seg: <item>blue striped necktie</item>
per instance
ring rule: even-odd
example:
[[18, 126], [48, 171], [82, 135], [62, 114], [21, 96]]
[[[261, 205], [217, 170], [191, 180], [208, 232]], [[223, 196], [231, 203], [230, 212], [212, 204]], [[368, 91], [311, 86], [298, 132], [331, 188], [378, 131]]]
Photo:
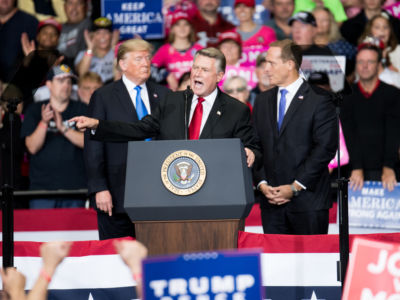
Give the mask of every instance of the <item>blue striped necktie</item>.
[[278, 124], [278, 131], [279, 131], [283, 122], [284, 117], [285, 113], [286, 103], [286, 94], [289, 92], [285, 89], [281, 89], [283, 90], [280, 90], [281, 96], [279, 104]]
[[136, 86], [135, 88], [136, 92], [136, 110], [139, 121], [140, 120], [148, 114], [148, 112], [141, 97], [141, 88], [140, 86]]

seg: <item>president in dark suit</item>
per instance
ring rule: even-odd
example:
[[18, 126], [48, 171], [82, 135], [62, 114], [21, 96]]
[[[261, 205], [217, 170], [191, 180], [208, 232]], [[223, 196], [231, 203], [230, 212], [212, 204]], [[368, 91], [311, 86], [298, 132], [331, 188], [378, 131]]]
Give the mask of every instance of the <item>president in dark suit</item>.
[[[144, 40], [135, 39], [124, 42], [120, 45], [117, 58], [117, 62], [122, 73], [122, 79], [107, 85], [96, 91], [92, 97], [89, 107], [89, 116], [106, 120], [118, 120], [128, 122], [133, 122], [137, 121], [149, 113], [153, 112], [158, 104], [160, 98], [164, 97], [168, 89], [162, 86], [149, 82], [152, 46]], [[124, 210], [124, 193], [127, 151], [127, 143], [107, 143], [90, 140], [88, 132], [85, 136], [85, 145], [84, 149], [85, 161], [88, 177], [88, 186], [89, 194], [93, 196], [96, 204], [98, 219], [99, 236], [100, 240], [129, 236], [134, 236], [134, 227], [129, 217]]]
[[83, 129], [88, 128], [97, 130], [93, 138], [97, 139], [118, 142], [118, 141], [137, 140], [149, 137], [166, 140], [183, 139], [187, 137], [191, 139], [240, 138], [245, 148], [248, 165], [252, 165], [255, 159], [255, 154], [259, 154], [259, 148], [254, 130], [251, 125], [249, 108], [244, 104], [220, 91], [217, 87], [217, 83], [221, 80], [224, 74], [226, 63], [224, 55], [217, 48], [207, 48], [198, 51], [195, 55], [190, 78], [190, 85], [192, 92], [169, 92], [152, 114], [135, 123], [113, 122], [84, 117], [77, 117], [70, 120], [77, 122], [77, 127]]
[[337, 149], [337, 132], [335, 122], [335, 107], [329, 95], [322, 90], [317, 92], [308, 85], [299, 75], [299, 68], [302, 60], [301, 49], [290, 40], [284, 40], [271, 43], [266, 58], [266, 69], [271, 84], [277, 87], [260, 94], [256, 99], [253, 112], [254, 124], [261, 142], [263, 157], [263, 166], [254, 170], [254, 180], [265, 197], [261, 203], [262, 220], [264, 233], [285, 234], [324, 234], [328, 231], [330, 201], [329, 192], [330, 186], [328, 164], [335, 154]]

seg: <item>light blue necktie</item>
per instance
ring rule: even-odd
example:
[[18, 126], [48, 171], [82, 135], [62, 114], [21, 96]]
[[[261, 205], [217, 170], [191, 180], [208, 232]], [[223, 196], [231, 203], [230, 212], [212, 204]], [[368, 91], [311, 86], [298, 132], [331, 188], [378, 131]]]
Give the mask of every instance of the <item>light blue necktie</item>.
[[147, 110], [141, 97], [141, 88], [140, 86], [136, 86], [135, 88], [136, 92], [136, 110], [139, 121], [140, 120], [148, 114]]
[[[140, 120], [146, 116], [147, 114], [148, 116], [148, 112], [141, 97], [141, 88], [140, 86], [136, 86], [135, 88], [136, 92], [136, 110], [139, 121]], [[148, 138], [144, 140], [146, 141], [150, 141], [151, 139], [152, 138]]]
[[286, 94], [289, 92], [285, 89], [281, 89], [283, 90], [280, 90], [281, 96], [279, 106], [278, 123], [278, 131], [280, 130], [284, 117], [285, 113], [286, 103]]

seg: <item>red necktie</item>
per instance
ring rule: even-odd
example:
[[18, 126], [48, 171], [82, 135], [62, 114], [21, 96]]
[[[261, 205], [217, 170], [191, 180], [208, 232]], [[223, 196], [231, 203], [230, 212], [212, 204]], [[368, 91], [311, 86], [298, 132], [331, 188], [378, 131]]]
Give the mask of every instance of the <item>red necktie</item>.
[[202, 103], [205, 99], [201, 97], [198, 97], [198, 102], [194, 111], [191, 122], [189, 128], [189, 139], [191, 140], [195, 140], [199, 139], [201, 125], [203, 113], [203, 108]]

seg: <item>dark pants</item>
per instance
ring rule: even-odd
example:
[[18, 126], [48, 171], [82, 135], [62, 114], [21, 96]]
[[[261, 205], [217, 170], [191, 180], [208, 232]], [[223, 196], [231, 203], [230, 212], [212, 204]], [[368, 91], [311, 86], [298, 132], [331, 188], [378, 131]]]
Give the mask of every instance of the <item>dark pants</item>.
[[78, 199], [72, 199], [61, 198], [57, 199], [34, 199], [30, 200], [29, 205], [30, 209], [44, 209], [63, 208], [76, 208], [85, 207], [86, 200]]
[[102, 240], [116, 238], [131, 236], [131, 237], [135, 237], [135, 230], [134, 225], [126, 213], [113, 213], [111, 217], [108, 214], [101, 211], [97, 211], [98, 226], [99, 234], [99, 239]]
[[292, 234], [299, 235], [322, 234], [328, 234], [329, 218], [329, 209], [322, 210], [301, 212], [292, 212], [288, 211], [286, 206], [277, 206], [270, 208], [264, 208], [261, 212], [263, 228], [265, 234]]

